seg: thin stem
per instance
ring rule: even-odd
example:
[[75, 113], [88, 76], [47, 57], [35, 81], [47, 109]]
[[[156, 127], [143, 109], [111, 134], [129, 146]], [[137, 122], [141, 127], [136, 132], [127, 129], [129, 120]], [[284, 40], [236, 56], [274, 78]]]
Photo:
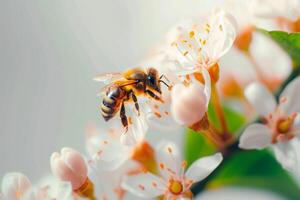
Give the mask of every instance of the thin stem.
[[220, 134], [218, 134], [217, 130], [214, 129], [211, 125], [206, 114], [201, 121], [200, 121], [189, 127], [200, 134], [203, 134], [207, 140], [208, 139], [217, 149], [221, 150], [224, 149], [226, 143], [223, 140]]
[[202, 131], [202, 132], [205, 136], [208, 140], [209, 139], [219, 150], [224, 149], [225, 145], [225, 143], [222, 139], [219, 134], [214, 131], [210, 126], [208, 130]]
[[213, 83], [211, 88], [212, 92], [211, 101], [216, 113], [221, 126], [221, 134], [224, 140], [225, 139], [229, 137], [229, 135], [228, 128], [225, 116], [224, 111], [221, 104], [218, 92], [215, 84]]

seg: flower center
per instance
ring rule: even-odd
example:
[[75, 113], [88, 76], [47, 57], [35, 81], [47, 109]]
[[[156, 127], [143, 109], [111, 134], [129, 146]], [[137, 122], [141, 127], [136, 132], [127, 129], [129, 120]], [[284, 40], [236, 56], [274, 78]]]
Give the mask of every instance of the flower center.
[[172, 180], [172, 178], [169, 182], [169, 191], [174, 194], [177, 195], [181, 194], [183, 190], [183, 186], [181, 182], [180, 181]]
[[280, 118], [274, 121], [275, 122], [273, 126], [275, 130], [273, 137], [272, 142], [275, 143], [279, 142], [280, 141], [284, 141], [292, 139], [294, 136], [293, 132], [291, 130], [293, 126], [297, 113], [294, 113], [289, 116], [282, 118]]
[[290, 117], [286, 118], [288, 119], [282, 119], [277, 122], [277, 131], [280, 133], [285, 133], [289, 132], [292, 125], [294, 121], [294, 119]]

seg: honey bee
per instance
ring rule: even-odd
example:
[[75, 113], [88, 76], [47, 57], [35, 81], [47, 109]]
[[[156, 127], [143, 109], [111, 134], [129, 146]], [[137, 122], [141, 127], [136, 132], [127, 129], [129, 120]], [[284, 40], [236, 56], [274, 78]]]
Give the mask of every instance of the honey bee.
[[95, 79], [96, 81], [105, 82], [109, 82], [107, 86], [103, 88], [104, 95], [102, 103], [100, 107], [101, 109], [101, 114], [106, 122], [111, 119], [119, 112], [120, 118], [122, 123], [127, 133], [128, 127], [128, 120], [126, 115], [125, 106], [125, 102], [133, 102], [136, 110], [139, 116], [140, 111], [137, 96], [144, 95], [159, 101], [162, 101], [160, 97], [161, 93], [161, 82], [168, 87], [170, 86], [164, 81], [161, 79], [164, 77], [167, 79], [164, 75], [159, 76], [158, 71], [154, 68], [148, 68], [146, 71], [140, 68], [136, 68], [127, 70], [123, 73], [111, 73], [97, 76]]

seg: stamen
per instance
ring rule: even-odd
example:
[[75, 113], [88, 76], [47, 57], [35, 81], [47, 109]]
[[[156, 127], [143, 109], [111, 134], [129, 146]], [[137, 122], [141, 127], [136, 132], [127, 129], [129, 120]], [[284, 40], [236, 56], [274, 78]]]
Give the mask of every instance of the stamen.
[[157, 116], [155, 117], [161, 118], [162, 117], [160, 113], [157, 112], [153, 113]]
[[138, 186], [141, 190], [145, 190], [145, 186], [144, 186], [140, 184]]
[[105, 140], [104, 139], [103, 144], [107, 145], [108, 143], [109, 142]]
[[152, 186], [155, 188], [157, 188], [157, 183], [156, 182], [152, 182]]
[[184, 159], [184, 161], [182, 161], [181, 166], [183, 169], [186, 169], [187, 165], [187, 163]]
[[172, 149], [173, 148], [169, 147], [167, 149], [170, 154], [172, 153]]
[[223, 27], [220, 23], [219, 27], [220, 31], [223, 31]]
[[287, 97], [284, 96], [280, 98], [280, 103], [286, 103], [287, 101]]
[[195, 34], [195, 32], [194, 31], [190, 31], [189, 35], [191, 39], [192, 38], [193, 38]]

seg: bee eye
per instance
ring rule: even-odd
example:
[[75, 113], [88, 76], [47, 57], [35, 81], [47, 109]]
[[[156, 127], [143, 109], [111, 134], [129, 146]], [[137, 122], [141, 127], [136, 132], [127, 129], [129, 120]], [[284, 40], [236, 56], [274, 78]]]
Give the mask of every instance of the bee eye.
[[150, 76], [147, 77], [150, 83], [150, 84], [154, 85], [155, 84], [155, 80], [154, 77]]

